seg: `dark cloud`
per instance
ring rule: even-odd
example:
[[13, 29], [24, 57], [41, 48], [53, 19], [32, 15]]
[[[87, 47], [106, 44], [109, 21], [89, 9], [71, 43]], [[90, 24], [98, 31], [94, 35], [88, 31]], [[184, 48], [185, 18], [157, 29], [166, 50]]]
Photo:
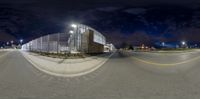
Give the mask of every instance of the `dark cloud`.
[[112, 6], [108, 7], [97, 8], [97, 10], [101, 11], [110, 12], [115, 11], [121, 8], [119, 7], [110, 7]]
[[30, 3], [33, 4], [40, 6], [47, 7], [56, 7], [74, 9], [93, 7], [108, 6], [128, 6], [126, 5], [133, 6], [141, 6], [158, 5], [162, 4], [177, 5], [183, 5], [185, 6], [198, 5], [200, 2], [199, 0], [1, 0], [0, 3], [7, 3], [22, 4], [26, 4]]
[[0, 40], [1, 42], [5, 42], [13, 40], [15, 40], [17, 39], [13, 36], [9, 34], [2, 31], [0, 31]]
[[144, 14], [146, 11], [146, 9], [142, 8], [133, 8], [125, 10], [125, 12], [138, 15], [139, 14]]

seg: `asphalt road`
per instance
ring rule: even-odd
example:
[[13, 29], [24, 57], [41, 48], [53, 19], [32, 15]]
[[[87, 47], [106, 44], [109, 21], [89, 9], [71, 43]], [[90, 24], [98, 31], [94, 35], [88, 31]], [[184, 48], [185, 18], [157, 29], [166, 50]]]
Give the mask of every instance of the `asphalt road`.
[[0, 52], [0, 99], [199, 99], [200, 95], [200, 52], [196, 50], [192, 52], [180, 53], [146, 53], [142, 52], [116, 53], [99, 69], [92, 73], [84, 76], [72, 78], [66, 78], [51, 76], [41, 72], [34, 68], [22, 55], [19, 51], [13, 51], [9, 52], [4, 56], [5, 52]]

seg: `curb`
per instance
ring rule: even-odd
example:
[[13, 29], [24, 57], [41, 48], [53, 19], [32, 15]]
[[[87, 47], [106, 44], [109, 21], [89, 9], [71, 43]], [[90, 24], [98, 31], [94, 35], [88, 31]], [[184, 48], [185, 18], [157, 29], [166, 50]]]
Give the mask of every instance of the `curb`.
[[66, 77], [73, 77], [82, 76], [90, 73], [96, 70], [102, 66], [102, 65], [108, 61], [110, 57], [114, 55], [115, 52], [113, 52], [109, 57], [108, 55], [108, 59], [106, 59], [98, 64], [98, 65], [86, 70], [85, 70], [75, 73], [68, 74], [66, 73], [67, 74], [57, 73], [44, 69], [44, 67], [43, 69], [41, 65], [33, 61], [28, 57], [26, 55], [25, 56], [23, 52], [21, 52], [25, 59], [30, 63], [37, 69], [45, 73], [53, 76]]

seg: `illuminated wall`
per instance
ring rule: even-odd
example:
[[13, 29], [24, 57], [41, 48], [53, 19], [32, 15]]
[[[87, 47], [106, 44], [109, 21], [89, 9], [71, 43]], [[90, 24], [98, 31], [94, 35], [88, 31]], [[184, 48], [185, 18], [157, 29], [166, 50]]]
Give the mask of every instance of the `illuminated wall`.
[[91, 53], [95, 52], [95, 53], [99, 52], [103, 52], [102, 49], [102, 45], [103, 47], [106, 43], [106, 40], [104, 36], [99, 32], [92, 28], [85, 25], [80, 24], [76, 24], [76, 27], [72, 28], [73, 33], [59, 33], [47, 35], [40, 37], [29, 42], [23, 45], [22, 48], [24, 50], [41, 52], [56, 53], [60, 53], [65, 52], [63, 53], [72, 52], [78, 52], [87, 53]]

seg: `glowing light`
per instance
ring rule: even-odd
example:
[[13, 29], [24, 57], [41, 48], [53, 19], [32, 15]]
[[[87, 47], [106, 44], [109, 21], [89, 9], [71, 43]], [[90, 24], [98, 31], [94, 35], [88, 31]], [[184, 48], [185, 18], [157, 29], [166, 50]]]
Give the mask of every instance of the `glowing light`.
[[162, 46], [165, 46], [165, 42], [162, 42]]
[[71, 34], [73, 34], [75, 32], [71, 30], [71, 31], [68, 32]]
[[5, 43], [8, 45], [9, 45], [9, 42]]
[[76, 28], [78, 26], [76, 24], [72, 24], [71, 27]]
[[15, 41], [11, 41], [11, 44], [15, 43], [13, 42]]
[[182, 41], [182, 45], [185, 45], [187, 43], [184, 41]]
[[23, 43], [23, 39], [20, 39], [20, 43]]
[[144, 49], [145, 47], [143, 43], [141, 48]]

